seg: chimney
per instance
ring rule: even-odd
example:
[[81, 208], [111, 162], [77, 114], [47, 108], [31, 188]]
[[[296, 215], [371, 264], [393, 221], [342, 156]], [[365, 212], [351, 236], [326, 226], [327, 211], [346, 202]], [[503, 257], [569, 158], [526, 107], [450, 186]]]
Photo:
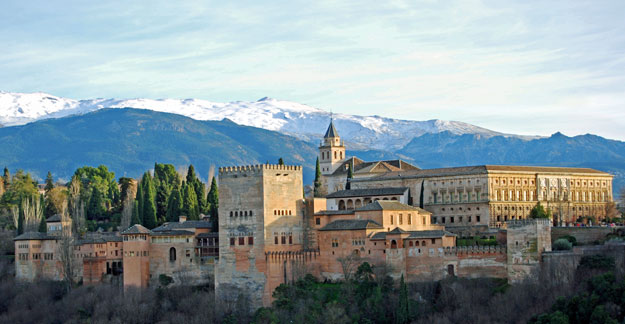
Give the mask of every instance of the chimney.
[[179, 217], [179, 223], [183, 223], [187, 220], [187, 216], [181, 215]]

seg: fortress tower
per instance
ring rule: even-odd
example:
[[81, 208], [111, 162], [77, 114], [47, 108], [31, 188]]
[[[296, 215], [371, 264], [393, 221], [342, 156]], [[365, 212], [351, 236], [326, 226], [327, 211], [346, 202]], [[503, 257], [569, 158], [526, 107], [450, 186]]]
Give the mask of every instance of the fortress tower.
[[269, 255], [293, 255], [302, 250], [304, 208], [302, 170], [301, 166], [269, 165], [256, 165], [252, 166], [227, 167], [219, 169], [220, 202], [219, 207], [219, 259], [215, 271], [216, 297], [227, 302], [237, 299], [242, 294], [249, 297], [252, 307], [267, 306], [271, 301], [271, 294], [278, 285], [291, 279], [292, 263], [285, 261], [273, 262]]
[[345, 148], [344, 144], [341, 140], [336, 129], [331, 121], [329, 126], [324, 136], [323, 141], [319, 147], [319, 161], [322, 175], [330, 175], [341, 165], [346, 158], [345, 155]]

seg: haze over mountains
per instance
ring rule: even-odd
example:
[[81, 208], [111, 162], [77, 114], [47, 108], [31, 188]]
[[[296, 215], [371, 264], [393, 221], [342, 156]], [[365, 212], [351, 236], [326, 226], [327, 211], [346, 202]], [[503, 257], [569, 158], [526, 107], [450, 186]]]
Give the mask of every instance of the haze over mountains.
[[[196, 99], [177, 100], [171, 99], [158, 100], [142, 99], [123, 100], [109, 99], [73, 100], [40, 93], [24, 94], [0, 92], [0, 121], [5, 127], [0, 128], [0, 166], [25, 169], [42, 178], [49, 169], [58, 177], [67, 179], [80, 166], [105, 164], [119, 175], [136, 177], [153, 166], [154, 162], [171, 163], [178, 167], [193, 163], [204, 179], [210, 166], [276, 162], [280, 156], [288, 163], [304, 165], [306, 184], [312, 181], [318, 143], [329, 122], [330, 113], [310, 106], [267, 98], [252, 102], [215, 103]], [[532, 137], [504, 134], [464, 123], [437, 120], [425, 121], [407, 121], [375, 116], [369, 117], [338, 114], [333, 116], [339, 133], [348, 143], [348, 155], [356, 155], [366, 160], [400, 158], [424, 168], [486, 164], [589, 167], [615, 174], [614, 191], [625, 185], [625, 142], [589, 135], [570, 137], [557, 133], [549, 137]], [[139, 109], [101, 109], [130, 107]]]

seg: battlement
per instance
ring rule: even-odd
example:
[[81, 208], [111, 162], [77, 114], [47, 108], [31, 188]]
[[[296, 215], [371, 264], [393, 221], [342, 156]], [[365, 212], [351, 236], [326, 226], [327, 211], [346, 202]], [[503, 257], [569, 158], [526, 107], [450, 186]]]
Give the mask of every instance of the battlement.
[[543, 225], [548, 226], [552, 220], [548, 219], [524, 219], [522, 220], [514, 220], [508, 221], [505, 223], [507, 228], [513, 228], [526, 226], [531, 225]]
[[219, 170], [219, 174], [232, 174], [237, 173], [258, 172], [262, 172], [262, 170], [273, 170], [296, 171], [301, 171], [303, 166], [298, 166], [270, 164], [259, 164], [257, 165], [236, 166], [220, 167]]
[[310, 250], [288, 251], [279, 251], [265, 252], [266, 261], [271, 262], [287, 260], [300, 260], [305, 261], [309, 260], [316, 259], [316, 257], [320, 255], [320, 251], [317, 249], [315, 250]]
[[445, 255], [470, 255], [491, 254], [507, 254], [507, 249], [503, 246], [462, 246], [460, 247], [449, 247], [445, 248]]

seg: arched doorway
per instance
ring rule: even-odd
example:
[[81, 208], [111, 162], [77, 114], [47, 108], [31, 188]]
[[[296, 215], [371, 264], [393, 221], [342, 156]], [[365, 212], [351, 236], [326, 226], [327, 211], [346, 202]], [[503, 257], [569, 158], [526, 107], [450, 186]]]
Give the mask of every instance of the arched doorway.
[[171, 247], [169, 251], [169, 256], [170, 262], [172, 262], [176, 261], [176, 249], [173, 247]]
[[348, 209], [352, 209], [354, 208], [353, 203], [353, 202], [350, 198], [347, 202], [346, 207]]
[[391, 243], [391, 249], [397, 249], [397, 244], [396, 240], [392, 240]]
[[339, 200], [338, 209], [341, 210], [345, 210], [345, 202], [343, 200]]

